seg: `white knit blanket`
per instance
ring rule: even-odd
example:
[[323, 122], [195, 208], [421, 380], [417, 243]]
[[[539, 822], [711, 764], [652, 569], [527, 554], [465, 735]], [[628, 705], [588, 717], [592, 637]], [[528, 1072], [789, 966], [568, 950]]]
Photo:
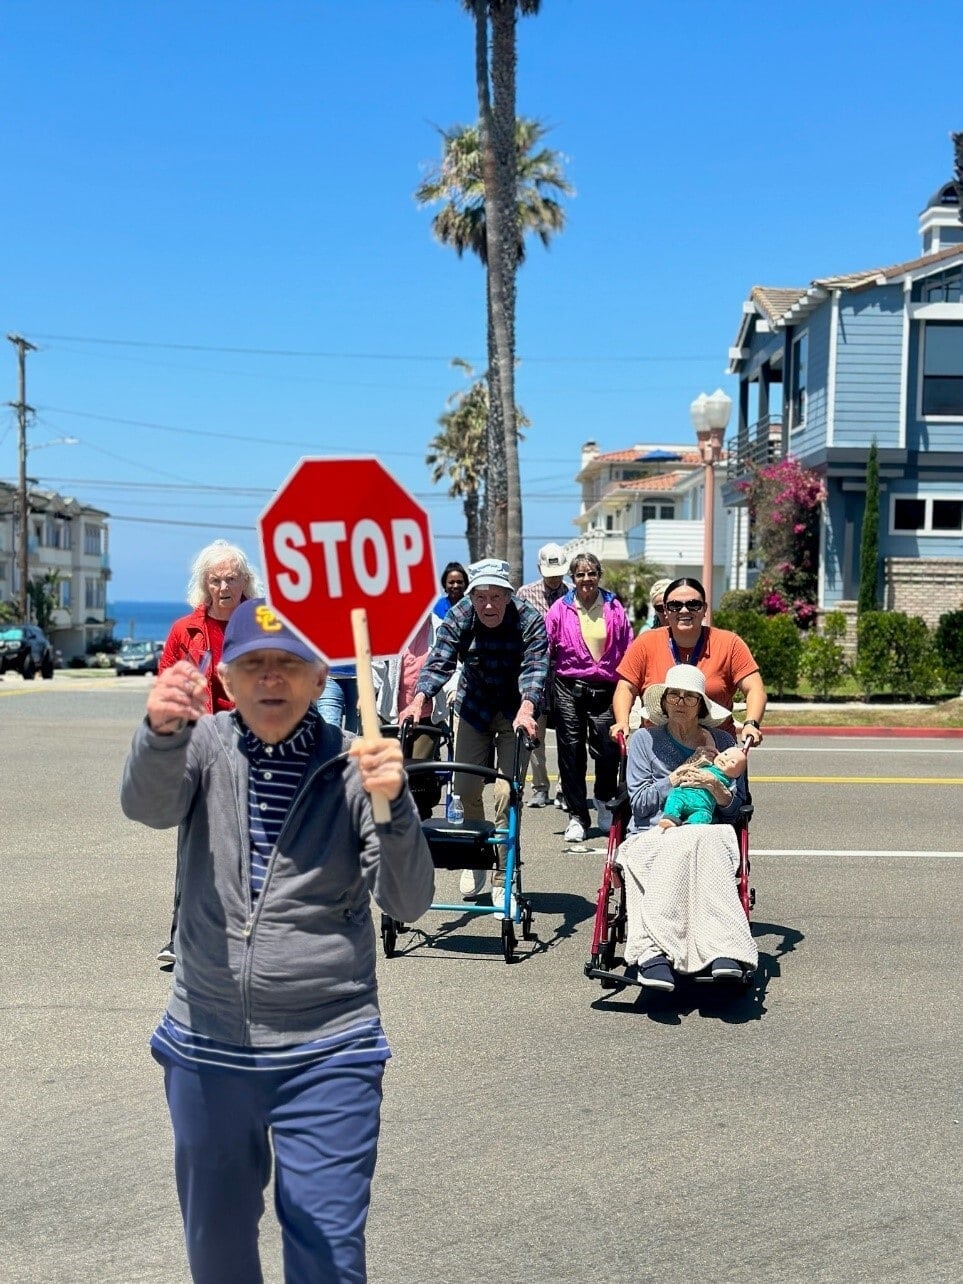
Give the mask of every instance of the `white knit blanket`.
[[627, 917], [626, 964], [643, 961], [656, 953], [664, 953], [676, 971], [692, 975], [719, 957], [727, 957], [755, 967], [759, 958], [739, 896], [735, 875], [738, 868], [740, 849], [731, 825], [684, 825], [665, 831], [654, 829], [629, 837], [619, 850], [617, 859], [624, 872]]

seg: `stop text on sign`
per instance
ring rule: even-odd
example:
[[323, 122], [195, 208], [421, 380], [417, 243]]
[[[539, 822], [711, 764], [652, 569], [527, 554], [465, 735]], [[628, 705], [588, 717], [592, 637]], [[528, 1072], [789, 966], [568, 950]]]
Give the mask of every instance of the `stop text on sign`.
[[371, 518], [362, 518], [349, 529], [345, 521], [312, 521], [305, 526], [295, 521], [281, 521], [272, 533], [272, 551], [284, 570], [278, 572], [274, 581], [277, 591], [289, 602], [302, 602], [316, 589], [312, 559], [303, 551], [312, 545], [321, 547], [323, 557], [325, 589], [330, 599], [344, 596], [343, 559], [347, 559], [348, 583], [354, 583], [366, 596], [378, 597], [391, 588], [403, 594], [412, 592], [411, 570], [421, 562], [426, 551], [420, 524], [409, 518], [390, 519], [386, 528]]

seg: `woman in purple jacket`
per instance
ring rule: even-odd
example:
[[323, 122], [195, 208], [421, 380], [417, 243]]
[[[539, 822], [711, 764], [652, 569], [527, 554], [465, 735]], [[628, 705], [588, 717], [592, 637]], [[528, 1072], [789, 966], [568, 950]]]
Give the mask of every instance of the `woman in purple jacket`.
[[602, 565], [596, 556], [585, 552], [575, 555], [569, 567], [575, 587], [549, 609], [545, 622], [554, 674], [555, 725], [561, 786], [570, 818], [565, 834], [566, 842], [584, 842], [591, 822], [586, 789], [587, 749], [595, 763], [595, 802], [598, 828], [605, 834], [611, 826], [611, 812], [607, 805], [617, 791], [618, 748], [608, 733], [613, 722], [612, 698], [618, 679], [617, 666], [634, 636], [623, 606], [613, 594], [601, 588]]

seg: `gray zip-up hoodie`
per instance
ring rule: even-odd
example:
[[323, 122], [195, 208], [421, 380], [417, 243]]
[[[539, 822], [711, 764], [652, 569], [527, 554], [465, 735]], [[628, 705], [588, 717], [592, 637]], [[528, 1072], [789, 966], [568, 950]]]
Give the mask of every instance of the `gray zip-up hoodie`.
[[391, 917], [410, 923], [427, 910], [433, 896], [434, 868], [413, 801], [407, 789], [391, 804], [391, 822], [384, 832], [377, 831], [356, 763], [341, 756], [354, 737], [322, 723], [311, 760], [272, 853], [263, 890], [252, 910], [248, 826], [248, 765], [236, 714], [221, 712], [171, 735], [157, 735], [145, 722], [136, 730], [123, 775], [121, 802], [126, 816], [155, 828], [177, 827], [181, 894], [170, 1016], [197, 1033], [241, 1047], [292, 1045], [335, 1034], [378, 1015], [374, 935], [369, 896]]

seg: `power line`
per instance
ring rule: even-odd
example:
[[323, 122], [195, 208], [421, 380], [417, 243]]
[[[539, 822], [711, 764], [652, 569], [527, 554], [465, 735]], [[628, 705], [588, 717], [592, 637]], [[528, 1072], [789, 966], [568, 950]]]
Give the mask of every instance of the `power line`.
[[[342, 352], [322, 350], [279, 349], [218, 345], [187, 344], [162, 341], [125, 339], [69, 335], [37, 334], [36, 338], [50, 342], [76, 342], [96, 345], [239, 355], [334, 360], [364, 360], [424, 362], [443, 362], [450, 365], [450, 355], [433, 354], [368, 352]], [[556, 364], [560, 363], [615, 364], [678, 362], [697, 362], [718, 360], [719, 352], [708, 354], [634, 354], [597, 356], [577, 355], [556, 355], [550, 356], [520, 355], [518, 360], [524, 363]]]

